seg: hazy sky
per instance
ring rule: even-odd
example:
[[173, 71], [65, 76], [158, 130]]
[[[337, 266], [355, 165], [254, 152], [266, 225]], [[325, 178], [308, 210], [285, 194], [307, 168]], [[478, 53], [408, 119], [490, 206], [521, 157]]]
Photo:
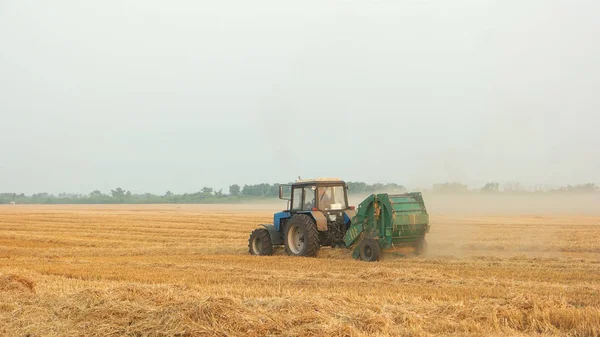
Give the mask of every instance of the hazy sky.
[[0, 1], [0, 192], [64, 192], [87, 193], [97, 188], [105, 192], [118, 186], [137, 192], [194, 192], [204, 186], [225, 187], [232, 183], [287, 182], [297, 177], [334, 176], [354, 181], [391, 182], [414, 186], [457, 180], [476, 186], [492, 180], [503, 182], [515, 180], [528, 184], [600, 183], [600, 1], [586, 1], [360, 1], [14, 1]]

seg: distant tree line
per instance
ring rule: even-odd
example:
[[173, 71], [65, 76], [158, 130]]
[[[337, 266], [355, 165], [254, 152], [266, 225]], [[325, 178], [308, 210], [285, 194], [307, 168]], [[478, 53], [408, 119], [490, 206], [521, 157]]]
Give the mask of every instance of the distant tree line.
[[501, 186], [499, 182], [492, 182], [486, 183], [483, 187], [474, 189], [469, 189], [467, 185], [456, 182], [448, 183], [434, 184], [431, 190], [424, 189], [423, 191], [435, 193], [481, 193], [492, 194], [496, 193], [515, 194], [538, 194], [542, 193], [557, 194], [578, 194], [595, 193], [600, 191], [600, 187], [593, 183], [589, 183], [576, 185], [569, 185], [558, 187], [550, 187], [542, 185], [527, 186], [523, 185], [518, 182], [507, 182]]
[[[106, 194], [96, 189], [88, 194], [79, 194], [61, 193], [57, 195], [46, 193], [38, 193], [30, 195], [11, 193], [0, 193], [0, 204], [14, 203], [19, 204], [142, 204], [175, 203], [183, 204], [190, 203], [233, 203], [278, 197], [279, 184], [260, 183], [262, 184], [244, 185], [232, 184], [229, 188], [228, 193], [208, 187], [203, 187], [200, 191], [193, 193], [175, 194], [170, 191], [165, 192], [162, 196], [149, 193], [137, 194], [119, 187]], [[541, 186], [527, 187], [512, 181], [501, 186], [498, 182], [490, 182], [479, 188], [469, 189], [467, 185], [456, 182], [448, 182], [433, 185], [431, 189], [419, 189], [419, 191], [434, 193], [480, 193], [487, 194], [502, 193], [506, 194], [517, 193], [549, 193], [572, 194], [595, 193], [600, 192], [599, 186], [592, 183], [577, 185], [569, 185], [556, 188], [549, 188]], [[362, 182], [347, 182], [350, 195], [378, 193], [401, 193], [407, 191], [404, 186], [393, 183], [382, 184], [382, 183], [369, 184]]]

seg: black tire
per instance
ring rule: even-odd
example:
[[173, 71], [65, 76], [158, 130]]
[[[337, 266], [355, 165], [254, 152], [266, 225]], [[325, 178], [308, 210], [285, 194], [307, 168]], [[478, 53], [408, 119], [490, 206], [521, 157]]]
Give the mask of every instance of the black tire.
[[360, 256], [361, 260], [365, 261], [370, 262], [378, 261], [380, 257], [381, 251], [379, 244], [376, 240], [372, 239], [363, 239], [360, 244], [359, 249]]
[[427, 243], [425, 239], [423, 238], [418, 242], [416, 246], [415, 253], [417, 255], [422, 255], [427, 253]]
[[273, 247], [270, 235], [267, 229], [260, 228], [254, 230], [251, 234], [248, 243], [249, 251], [251, 255], [273, 255]]
[[319, 233], [315, 222], [310, 216], [303, 214], [296, 214], [286, 224], [283, 237], [286, 254], [293, 256], [299, 256], [312, 257], [316, 256], [320, 248]]

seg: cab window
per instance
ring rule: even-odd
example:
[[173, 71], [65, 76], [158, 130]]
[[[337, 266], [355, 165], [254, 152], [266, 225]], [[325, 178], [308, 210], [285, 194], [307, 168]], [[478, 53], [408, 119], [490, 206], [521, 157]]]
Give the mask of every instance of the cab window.
[[346, 209], [347, 207], [345, 196], [345, 191], [343, 186], [322, 186], [318, 188], [319, 204], [319, 209], [324, 210], [339, 210]]
[[315, 200], [315, 187], [313, 186], [308, 186], [304, 188], [304, 204], [302, 209], [305, 210], [309, 211], [316, 207]]
[[292, 210], [301, 210], [302, 208], [302, 188], [298, 187], [293, 189], [292, 198]]

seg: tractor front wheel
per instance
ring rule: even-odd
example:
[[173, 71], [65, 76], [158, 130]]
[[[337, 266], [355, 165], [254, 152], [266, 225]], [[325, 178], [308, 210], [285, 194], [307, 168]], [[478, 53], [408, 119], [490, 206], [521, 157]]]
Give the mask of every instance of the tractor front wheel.
[[316, 225], [314, 221], [310, 216], [303, 214], [296, 214], [286, 223], [284, 234], [284, 240], [285, 250], [288, 255], [297, 256], [316, 256], [320, 248], [319, 233]]
[[273, 255], [273, 248], [270, 235], [267, 229], [260, 228], [254, 230], [251, 234], [249, 238], [249, 251], [251, 255]]
[[360, 244], [359, 251], [361, 260], [369, 262], [378, 261], [381, 253], [381, 249], [377, 240], [371, 239], [363, 239]]

